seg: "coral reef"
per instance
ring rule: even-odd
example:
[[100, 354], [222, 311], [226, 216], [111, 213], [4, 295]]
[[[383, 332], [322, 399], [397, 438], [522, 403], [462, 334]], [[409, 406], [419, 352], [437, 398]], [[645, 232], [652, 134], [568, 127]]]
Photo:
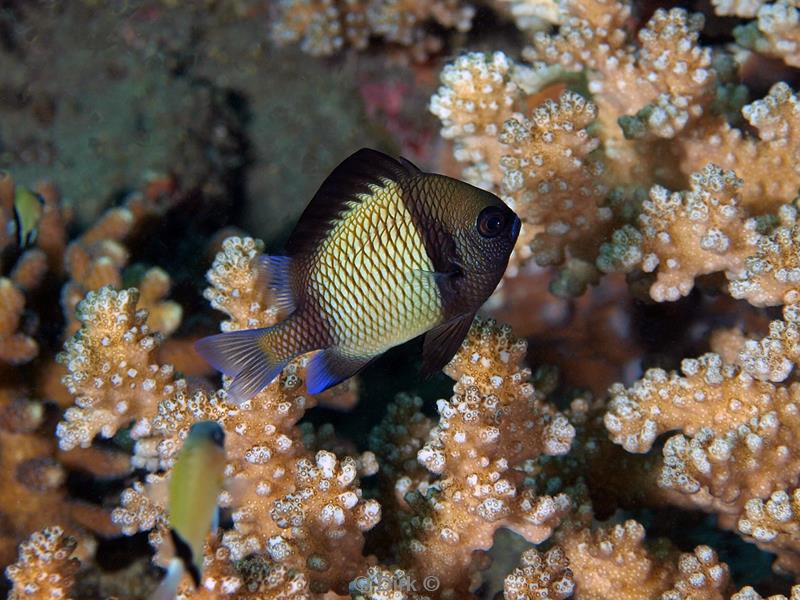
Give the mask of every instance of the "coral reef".
[[[143, 3], [9, 3], [0, 10], [0, 380], [0, 558], [11, 598], [149, 597], [176, 552], [168, 527], [168, 486], [176, 458], [193, 423], [212, 419], [224, 428], [226, 465], [219, 526], [206, 537], [200, 586], [185, 576], [178, 591], [182, 599], [425, 600], [481, 599], [708, 600], [800, 597], [800, 224], [798, 5], [788, 1], [723, 1], [681, 4], [699, 11], [625, 0], [435, 0], [233, 0], [192, 4], [156, 0]], [[504, 280], [442, 374], [424, 382], [415, 376], [416, 346], [394, 349], [352, 380], [314, 397], [305, 386], [310, 355], [295, 358], [271, 384], [243, 405], [229, 403], [230, 378], [217, 376], [192, 350], [193, 341], [212, 332], [272, 327], [287, 316], [259, 279], [258, 256], [279, 250], [282, 238], [327, 169], [363, 140], [499, 194], [524, 222]], [[14, 198], [26, 188], [40, 195], [42, 211], [31, 240], [21, 240]], [[93, 59], [74, 69], [48, 45], [75, 41], [78, 22]], [[102, 39], [108, 42], [108, 57], [97, 58]]]
[[424, 60], [428, 55], [441, 49], [442, 42], [428, 31], [427, 25], [431, 22], [463, 32], [470, 29], [474, 8], [460, 0], [435, 0], [431, 1], [403, 0], [281, 0], [275, 3], [275, 17], [272, 25], [271, 36], [277, 44], [299, 43], [302, 50], [314, 56], [328, 56], [348, 46], [360, 50], [366, 49], [371, 37], [377, 37], [388, 43], [410, 48], [412, 56], [418, 60]]

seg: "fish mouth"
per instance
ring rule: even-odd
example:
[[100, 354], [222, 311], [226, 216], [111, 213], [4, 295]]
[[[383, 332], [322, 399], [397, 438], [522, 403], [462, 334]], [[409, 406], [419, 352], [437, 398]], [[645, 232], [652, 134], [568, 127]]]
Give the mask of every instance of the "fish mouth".
[[516, 241], [521, 228], [521, 221], [519, 217], [515, 216], [514, 220], [511, 227], [511, 237], [512, 241]]

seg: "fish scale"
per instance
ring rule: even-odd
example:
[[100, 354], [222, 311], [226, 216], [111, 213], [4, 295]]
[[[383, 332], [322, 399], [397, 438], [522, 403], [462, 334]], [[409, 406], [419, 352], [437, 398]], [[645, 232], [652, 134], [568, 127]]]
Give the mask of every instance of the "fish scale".
[[[435, 286], [422, 285], [422, 274], [419, 283], [415, 282], [415, 273], [433, 272], [433, 266], [425, 250], [422, 237], [416, 232], [411, 213], [403, 206], [402, 191], [395, 182], [386, 182], [385, 186], [344, 214], [312, 261], [317, 265], [311, 270], [310, 287], [320, 292], [315, 297], [321, 313], [336, 343], [346, 354], [381, 353], [398, 342], [426, 331], [441, 318], [441, 305]], [[384, 313], [386, 307], [396, 307], [388, 313]]]
[[500, 280], [519, 232], [520, 220], [496, 196], [462, 182], [440, 175], [425, 173], [404, 159], [397, 160], [372, 150], [362, 149], [341, 163], [324, 182], [304, 212], [287, 243], [287, 256], [259, 258], [260, 278], [270, 287], [277, 304], [289, 317], [271, 328], [225, 333], [198, 341], [196, 348], [214, 366], [234, 378], [227, 393], [236, 403], [251, 397], [268, 384], [293, 357], [320, 349], [308, 362], [306, 381], [308, 392], [314, 395], [353, 375], [387, 349], [425, 332], [423, 371], [428, 374], [443, 368], [458, 349], [476, 312]]

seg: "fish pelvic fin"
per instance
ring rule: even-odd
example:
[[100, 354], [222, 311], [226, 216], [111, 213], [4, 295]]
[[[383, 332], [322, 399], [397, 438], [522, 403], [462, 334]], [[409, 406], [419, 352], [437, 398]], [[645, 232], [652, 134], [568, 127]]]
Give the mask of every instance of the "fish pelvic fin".
[[321, 351], [312, 358], [308, 366], [306, 382], [307, 388], [310, 394], [317, 394], [355, 375], [373, 361], [377, 357], [371, 356], [350, 356], [343, 354], [338, 348], [332, 347]]
[[428, 331], [424, 338], [423, 349], [422, 373], [424, 377], [428, 377], [441, 370], [447, 365], [460, 348], [470, 329], [476, 313], [471, 312], [449, 320]]
[[195, 343], [195, 348], [202, 357], [219, 371], [234, 378], [233, 382], [227, 392], [230, 399], [237, 405], [250, 399], [273, 381], [292, 357], [278, 357], [271, 348], [270, 339], [279, 334], [275, 330], [282, 325], [271, 328], [244, 330], [219, 334], [203, 338]]
[[263, 255], [258, 258], [258, 273], [257, 284], [259, 288], [267, 291], [268, 302], [278, 308], [280, 312], [287, 316], [294, 312], [296, 307], [295, 292], [292, 287], [292, 266], [294, 261], [288, 256], [273, 256]]
[[182, 563], [185, 569], [190, 575], [196, 588], [200, 587], [200, 582], [202, 570], [202, 565], [203, 555], [196, 556], [190, 545], [174, 529], [170, 529], [171, 536], [175, 549], [176, 556]]

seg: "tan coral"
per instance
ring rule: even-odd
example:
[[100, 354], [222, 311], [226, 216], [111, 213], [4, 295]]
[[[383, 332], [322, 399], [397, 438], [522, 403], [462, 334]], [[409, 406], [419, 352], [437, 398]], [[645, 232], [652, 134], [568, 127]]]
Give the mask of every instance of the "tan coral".
[[756, 378], [776, 382], [784, 381], [790, 374], [795, 365], [800, 361], [800, 291], [793, 290], [787, 293], [784, 299], [785, 304], [782, 309], [783, 319], [770, 322], [768, 335], [761, 339], [751, 339], [745, 340], [738, 354], [737, 361], [749, 374]]
[[713, 99], [716, 76], [711, 66], [711, 50], [698, 45], [699, 32], [703, 24], [703, 17], [678, 8], [667, 11], [659, 8], [638, 34], [638, 48], [632, 44], [627, 26], [630, 10], [629, 3], [612, 0], [595, 0], [591, 2], [569, 1], [564, 6], [566, 13], [556, 36], [541, 32], [534, 35], [533, 44], [524, 54], [528, 60], [560, 65], [571, 71], [585, 71], [589, 80], [589, 89], [599, 109], [600, 134], [612, 178], [620, 183], [640, 183], [650, 180], [660, 161], [669, 153], [666, 145], [644, 149], [639, 141], [651, 144], [661, 139], [671, 139], [702, 117]]
[[598, 600], [647, 600], [659, 597], [661, 593], [669, 589], [677, 574], [677, 568], [671, 557], [672, 552], [668, 551], [666, 556], [653, 556], [644, 544], [645, 530], [637, 521], [629, 520], [622, 524], [591, 530], [582, 528], [566, 530], [558, 535], [558, 543], [567, 557], [573, 574], [576, 589], [575, 594], [576, 599]]
[[774, 84], [767, 96], [744, 107], [741, 114], [758, 133], [758, 139], [719, 120], [714, 120], [677, 140], [684, 155], [681, 162], [681, 170], [686, 173], [696, 171], [711, 161], [725, 169], [732, 169], [744, 181], [740, 192], [741, 204], [752, 215], [768, 213], [794, 199], [800, 186], [800, 163], [793, 158], [797, 154], [800, 143], [800, 104], [797, 97], [786, 83], [781, 82]]
[[545, 553], [541, 553], [534, 549], [525, 550], [520, 559], [520, 566], [504, 579], [504, 599], [509, 600], [539, 600], [545, 598], [549, 600], [564, 600], [573, 596], [575, 589], [575, 584], [572, 571], [569, 567], [569, 561], [560, 547], [554, 547]]
[[746, 586], [736, 593], [731, 596], [731, 600], [800, 600], [800, 586], [793, 586], [789, 597], [782, 595], [772, 595], [767, 598], [763, 597], [750, 586]]
[[254, 555], [239, 561], [232, 561], [229, 549], [212, 541], [206, 548], [203, 575], [200, 588], [194, 589], [185, 577], [179, 590], [178, 599], [183, 600], [310, 600], [316, 597], [309, 592], [307, 579], [302, 572], [270, 560], [262, 555]]
[[698, 276], [721, 271], [740, 272], [753, 242], [755, 222], [745, 222], [746, 216], [740, 205], [739, 196], [741, 182], [732, 171], [724, 171], [712, 164], [691, 176], [691, 190], [687, 192], [670, 192], [662, 186], [651, 187], [649, 200], [644, 202], [639, 219], [639, 229], [627, 226], [615, 232], [610, 243], [603, 247], [598, 264], [603, 271], [620, 270], [629, 271], [637, 266], [647, 273], [656, 273], [656, 279], [650, 287], [650, 296], [658, 302], [674, 301], [690, 293]]
[[414, 59], [423, 60], [431, 53], [440, 49], [442, 42], [426, 33], [425, 25], [432, 22], [447, 28], [454, 28], [460, 31], [466, 31], [470, 28], [474, 9], [460, 0], [438, 0], [427, 2], [416, 0], [281, 0], [274, 6], [274, 18], [271, 31], [272, 41], [279, 45], [299, 43], [302, 50], [314, 56], [330, 56], [348, 46], [361, 50], [365, 49], [371, 36], [379, 37], [387, 42], [409, 48]]
[[795, 384], [786, 388], [754, 380], [739, 367], [723, 364], [718, 355], [709, 354], [696, 360], [685, 360], [682, 366], [685, 378], [659, 370], [651, 370], [629, 390], [615, 385], [605, 422], [613, 440], [630, 451], [641, 452], [648, 450], [660, 432], [679, 429], [685, 433], [668, 438], [663, 449], [663, 462], [659, 476], [659, 487], [684, 495], [682, 502], [710, 511], [738, 514], [747, 498], [764, 497], [791, 484], [800, 470], [800, 457], [793, 451], [795, 438], [800, 432], [800, 417], [797, 410], [799, 387]]
[[679, 430], [692, 436], [704, 427], [715, 427], [722, 431], [732, 430], [775, 408], [777, 402], [785, 401], [785, 393], [771, 384], [756, 380], [735, 366], [724, 363], [718, 354], [709, 353], [697, 359], [685, 359], [680, 366], [682, 374], [651, 368], [629, 388], [617, 383], [610, 390], [611, 395], [604, 421], [612, 440], [630, 452], [644, 453], [650, 450], [657, 437], [665, 432]]
[[0, 362], [15, 365], [23, 364], [32, 360], [37, 356], [39, 350], [38, 343], [32, 338], [19, 330], [20, 323], [25, 303], [25, 294], [8, 279], [0, 276]]
[[78, 446], [87, 447], [97, 434], [111, 438], [119, 428], [124, 427], [136, 420], [154, 416], [157, 410], [159, 400], [186, 386], [186, 381], [175, 379], [171, 365], [159, 365], [154, 362], [152, 356], [159, 342], [158, 334], [152, 333], [147, 325], [147, 312], [137, 307], [138, 293], [135, 288], [119, 292], [107, 287], [97, 292], [90, 292], [78, 307], [77, 317], [82, 327], [75, 336], [66, 342], [64, 351], [58, 359], [68, 368], [63, 382], [75, 399], [75, 405], [67, 410], [57, 430], [60, 447], [65, 450]]
[[787, 490], [776, 491], [768, 499], [752, 498], [745, 503], [743, 515], [738, 520], [738, 530], [746, 539], [755, 543], [763, 550], [776, 554], [778, 558], [774, 565], [780, 571], [791, 573], [800, 573], [800, 489], [794, 489], [791, 493]]
[[72, 556], [78, 542], [65, 534], [61, 528], [56, 526], [33, 533], [29, 539], [20, 545], [19, 558], [17, 562], [6, 569], [6, 574], [12, 583], [12, 589], [9, 596], [10, 600], [50, 600], [54, 598], [69, 600], [76, 573], [80, 565], [78, 559]]
[[492, 321], [478, 320], [446, 372], [452, 376], [459, 376], [452, 399], [437, 402], [440, 419], [428, 442], [418, 453], [419, 462], [441, 478], [425, 492], [413, 492], [406, 496], [412, 513], [404, 524], [406, 540], [401, 548], [404, 563], [415, 572], [437, 577], [440, 585], [439, 594], [463, 592], [469, 573], [476, 569], [481, 550], [491, 547], [493, 534], [500, 527], [510, 528], [532, 542], [538, 543], [547, 538], [572, 505], [565, 493], [553, 496], [539, 495], [523, 486], [524, 473], [514, 467], [544, 455], [563, 454], [569, 450], [574, 430], [565, 417], [544, 401], [529, 382], [530, 371], [520, 365], [526, 344], [513, 337], [508, 327], [499, 327]]
[[466, 165], [461, 175], [470, 183], [491, 191], [498, 189], [502, 176], [498, 165], [505, 151], [497, 137], [505, 122], [514, 112], [515, 106], [523, 97], [522, 80], [526, 69], [501, 52], [487, 54], [474, 52], [465, 54], [445, 66], [440, 75], [441, 85], [431, 99], [429, 110], [442, 121], [441, 136], [454, 142], [454, 156], [457, 161]]
[[797, 207], [793, 205], [783, 205], [777, 211], [778, 223], [768, 233], [760, 234], [754, 233], [751, 241], [752, 251], [745, 261], [742, 270], [728, 274], [730, 295], [735, 298], [747, 300], [751, 304], [757, 306], [766, 306], [786, 304], [785, 298], [788, 292], [795, 290], [800, 291], [800, 255], [796, 252], [800, 244], [800, 224]]
[[[533, 111], [530, 119], [518, 114], [504, 123], [499, 140], [509, 148], [499, 163], [503, 172], [502, 190], [505, 198], [521, 217], [530, 234], [523, 237], [523, 242], [530, 241], [530, 252], [538, 265], [560, 265], [569, 257], [593, 264], [602, 241], [606, 238], [613, 226], [611, 208], [602, 205], [608, 191], [603, 180], [604, 164], [590, 155], [599, 145], [598, 139], [588, 133], [586, 128], [597, 116], [596, 106], [576, 93], [564, 92], [556, 103], [548, 99]], [[521, 259], [526, 257], [526, 248], [520, 247]], [[572, 289], [561, 294], [578, 295]]]
[[[745, 10], [740, 6], [738, 12], [739, 16], [757, 17], [755, 22], [736, 28], [734, 32], [737, 42], [742, 45], [767, 56], [780, 58], [788, 65], [795, 67], [800, 67], [800, 9], [795, 1], [789, 0], [780, 0], [769, 3], [765, 1], [757, 2], [751, 1], [742, 3], [747, 5]], [[754, 4], [759, 6], [754, 11]]]

